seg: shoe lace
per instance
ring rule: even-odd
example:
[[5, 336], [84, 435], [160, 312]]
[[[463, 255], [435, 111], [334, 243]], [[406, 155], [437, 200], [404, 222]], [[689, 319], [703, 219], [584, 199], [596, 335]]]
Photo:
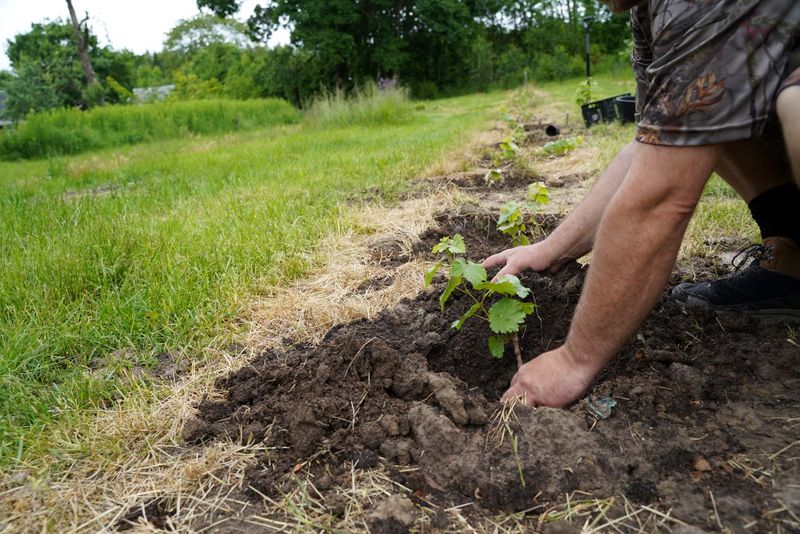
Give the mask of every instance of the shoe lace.
[[730, 262], [734, 268], [735, 272], [737, 272], [751, 261], [755, 262], [759, 262], [764, 251], [763, 245], [757, 244], [752, 244], [739, 250]]

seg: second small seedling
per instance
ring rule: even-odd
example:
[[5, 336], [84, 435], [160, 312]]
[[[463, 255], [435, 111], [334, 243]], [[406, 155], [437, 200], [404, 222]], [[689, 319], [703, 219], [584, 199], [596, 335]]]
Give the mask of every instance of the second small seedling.
[[[501, 207], [497, 225], [497, 230], [511, 238], [513, 246], [522, 246], [530, 244], [530, 240], [527, 235], [527, 221], [539, 227], [532, 215], [543, 206], [549, 203], [549, 190], [541, 181], [529, 185], [528, 192], [528, 201], [524, 208], [517, 202], [508, 202]], [[528, 211], [527, 215], [524, 210]]]

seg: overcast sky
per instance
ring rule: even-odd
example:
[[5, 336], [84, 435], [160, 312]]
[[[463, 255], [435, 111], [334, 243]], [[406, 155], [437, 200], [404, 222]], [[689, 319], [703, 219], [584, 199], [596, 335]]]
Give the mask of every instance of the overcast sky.
[[[90, 26], [98, 37], [101, 45], [110, 45], [115, 49], [128, 49], [138, 53], [160, 50], [167, 31], [174, 27], [178, 20], [192, 17], [199, 12], [195, 0], [73, 0], [73, 5], [80, 20], [88, 10], [90, 17]], [[10, 65], [6, 55], [7, 41], [17, 34], [28, 31], [32, 23], [61, 17], [67, 21], [69, 16], [65, 0], [0, 0], [0, 70], [9, 69]], [[238, 18], [244, 20], [251, 14], [259, 0], [244, 0]], [[272, 41], [287, 42], [288, 38], [285, 32], [277, 33]]]

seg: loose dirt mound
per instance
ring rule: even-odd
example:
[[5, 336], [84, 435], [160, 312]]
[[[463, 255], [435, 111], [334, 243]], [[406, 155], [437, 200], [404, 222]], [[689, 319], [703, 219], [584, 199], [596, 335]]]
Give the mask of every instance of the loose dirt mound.
[[[448, 326], [471, 303], [457, 299], [443, 314], [438, 307], [438, 286], [368, 321], [364, 320], [332, 329], [318, 347], [297, 346], [285, 352], [267, 352], [217, 385], [227, 393], [224, 399], [202, 401], [197, 418], [185, 428], [185, 440], [198, 442], [227, 434], [243, 441], [264, 441], [270, 451], [246, 473], [252, 487], [269, 497], [288, 491], [299, 476], [308, 477], [325, 497], [337, 486], [348, 484], [351, 468], [385, 467], [415, 502], [442, 508], [472, 501], [471, 513], [484, 516], [503, 511], [539, 510], [577, 489], [599, 497], [622, 494], [632, 502], [673, 509], [672, 516], [701, 527], [717, 528], [720, 521], [767, 531], [800, 503], [795, 449], [799, 436], [800, 380], [797, 364], [800, 351], [786, 326], [743, 318], [686, 313], [664, 297], [633, 341], [598, 380], [591, 398], [609, 397], [618, 402], [610, 419], [597, 419], [588, 412], [589, 397], [567, 410], [517, 408], [502, 410], [498, 400], [516, 370], [512, 355], [494, 361], [485, 345], [489, 329], [476, 320], [461, 333]], [[554, 276], [527, 274], [522, 281], [532, 289], [539, 310], [522, 337], [523, 353], [530, 358], [562, 342], [586, 272], [574, 263]], [[469, 249], [482, 253], [503, 250], [507, 245], [496, 232], [484, 232], [486, 220], [479, 216], [443, 221], [425, 240], [458, 230], [465, 234]], [[373, 529], [404, 528], [415, 514], [400, 497], [396, 507], [387, 504], [372, 515]], [[330, 498], [330, 513], [344, 514], [341, 502]]]

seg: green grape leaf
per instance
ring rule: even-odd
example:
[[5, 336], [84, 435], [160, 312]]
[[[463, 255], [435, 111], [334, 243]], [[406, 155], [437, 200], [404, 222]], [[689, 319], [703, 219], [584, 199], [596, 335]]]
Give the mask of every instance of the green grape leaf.
[[493, 305], [488, 312], [490, 328], [493, 332], [503, 334], [513, 333], [518, 331], [520, 326], [524, 321], [526, 316], [532, 313], [536, 307], [531, 303], [526, 303], [510, 298], [504, 298]]
[[433, 247], [432, 252], [436, 254], [444, 252], [447, 252], [454, 255], [457, 254], [466, 254], [466, 246], [463, 238], [460, 234], [456, 234], [452, 237], [446, 236], [441, 239], [440, 242]]
[[496, 282], [487, 282], [475, 287], [476, 290], [487, 290], [498, 294], [510, 296], [516, 296], [520, 298], [525, 298], [530, 294], [530, 290], [523, 285], [517, 276], [509, 274], [501, 276]]
[[501, 182], [503, 179], [503, 172], [501, 168], [491, 170], [487, 173], [485, 177], [485, 181], [491, 184]]
[[509, 225], [514, 226], [523, 217], [519, 205], [514, 202], [510, 202], [503, 205], [500, 210], [500, 214], [497, 223], [498, 228], [502, 231], [503, 227]]
[[492, 356], [499, 359], [503, 357], [504, 355], [506, 340], [504, 336], [490, 336], [488, 342], [490, 352]]
[[484, 267], [480, 264], [472, 262], [467, 262], [463, 271], [463, 275], [466, 280], [469, 281], [473, 288], [487, 281], [488, 276]]
[[[530, 244], [529, 238], [523, 233], [520, 234], [513, 237], [512, 244], [514, 246], [526, 246]], [[526, 232], [526, 228], [523, 226], [521, 230], [522, 232]]]
[[548, 204], [550, 200], [550, 192], [543, 182], [536, 182], [529, 185], [528, 189], [530, 202], [538, 206], [542, 206]]
[[456, 277], [460, 277], [463, 275], [467, 265], [467, 262], [462, 258], [457, 258], [451, 263], [450, 270], [450, 278]]
[[449, 299], [454, 290], [455, 290], [462, 281], [461, 275], [456, 277], [451, 277], [446, 288], [439, 298], [440, 307], [443, 312], [446, 303]]
[[451, 327], [457, 330], [461, 329], [466, 321], [468, 319], [476, 314], [480, 310], [481, 306], [479, 303], [475, 303], [468, 311], [457, 320], [452, 323]]
[[443, 237], [432, 249], [433, 254], [438, 254], [446, 251], [448, 248], [450, 237]]
[[459, 234], [455, 234], [453, 237], [450, 248], [450, 251], [454, 254], [466, 254], [466, 246], [463, 237]]
[[441, 260], [435, 264], [426, 272], [424, 276], [425, 285], [427, 288], [431, 284], [433, 279], [436, 275], [439, 270], [445, 261]]

